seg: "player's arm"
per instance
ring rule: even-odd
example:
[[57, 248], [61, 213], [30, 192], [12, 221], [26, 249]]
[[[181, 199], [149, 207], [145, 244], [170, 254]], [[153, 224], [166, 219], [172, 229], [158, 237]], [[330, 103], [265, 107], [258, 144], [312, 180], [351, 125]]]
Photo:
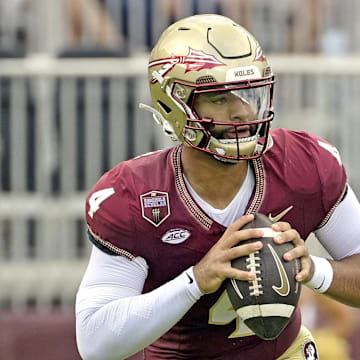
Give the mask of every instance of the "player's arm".
[[360, 307], [360, 254], [355, 254], [357, 255], [350, 256], [340, 261], [330, 261], [331, 267], [332, 265], [334, 271], [334, 275], [332, 283], [329, 289], [325, 294], [347, 305], [356, 307]]
[[304, 242], [300, 237], [296, 230], [292, 229], [288, 223], [282, 222], [273, 225], [274, 230], [284, 232], [279, 236], [273, 239], [278, 242], [284, 242], [291, 241], [295, 244], [295, 248], [288, 253], [284, 255], [286, 260], [291, 260], [294, 258], [301, 258], [303, 269], [297, 276], [297, 280], [303, 282], [314, 289], [327, 295], [345, 304], [360, 308], [360, 203], [349, 185], [348, 190], [344, 198], [335, 209], [327, 223], [315, 233], [320, 242], [333, 258], [334, 260], [328, 260], [312, 257], [309, 255]]
[[146, 261], [140, 257], [131, 260], [122, 256], [113, 256], [106, 254], [94, 246], [88, 266], [76, 298], [76, 335], [79, 352], [84, 360], [100, 360], [124, 359], [144, 348], [158, 338], [177, 322], [200, 297], [201, 293], [195, 281], [190, 281], [189, 278], [194, 278], [192, 267], [171, 281], [151, 292], [145, 294], [141, 294], [148, 271]]
[[333, 270], [333, 279], [329, 288], [325, 294], [343, 303], [351, 306], [360, 307], [360, 204], [356, 196], [349, 185], [347, 192], [343, 200], [337, 207], [326, 225], [317, 231], [315, 233], [320, 242], [327, 250], [334, 260], [329, 260], [331, 266]]
[[146, 262], [143, 258], [137, 257], [133, 260], [120, 256], [113, 256], [106, 254], [94, 247], [87, 269], [76, 298], [77, 340], [79, 351], [84, 360], [117, 360], [126, 358], [142, 349], [157, 339], [178, 322], [199, 298], [202, 294], [216, 291], [226, 277], [233, 277], [240, 280], [254, 279], [255, 274], [238, 270], [231, 267], [231, 260], [259, 249], [263, 245], [258, 242], [232, 248], [242, 240], [262, 236], [263, 232], [255, 229], [239, 230], [245, 223], [253, 219], [252, 214], [241, 218], [231, 225], [219, 240], [196, 266], [187, 270], [171, 281], [146, 294], [141, 294], [148, 271]]

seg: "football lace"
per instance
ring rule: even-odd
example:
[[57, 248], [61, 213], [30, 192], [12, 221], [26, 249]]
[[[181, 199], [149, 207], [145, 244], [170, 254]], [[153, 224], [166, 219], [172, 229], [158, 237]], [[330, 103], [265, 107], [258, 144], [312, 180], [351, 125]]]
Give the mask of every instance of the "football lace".
[[252, 284], [249, 286], [250, 292], [250, 296], [259, 296], [263, 294], [262, 286], [261, 281], [261, 275], [260, 277], [261, 272], [259, 268], [260, 268], [260, 260], [261, 260], [259, 256], [255, 256], [259, 254], [259, 250], [254, 252], [249, 254], [248, 258], [246, 260], [247, 263], [246, 268], [250, 271], [255, 273], [256, 275], [255, 279], [248, 282]]

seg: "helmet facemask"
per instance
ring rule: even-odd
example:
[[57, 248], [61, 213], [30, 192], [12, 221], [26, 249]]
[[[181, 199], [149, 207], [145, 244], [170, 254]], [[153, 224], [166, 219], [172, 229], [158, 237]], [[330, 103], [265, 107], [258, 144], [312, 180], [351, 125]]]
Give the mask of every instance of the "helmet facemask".
[[233, 82], [221, 84], [217, 83], [202, 85], [192, 85], [195, 89], [186, 104], [179, 96], [181, 85], [189, 86], [189, 84], [177, 80], [173, 85], [172, 98], [182, 107], [187, 118], [183, 133], [184, 142], [191, 147], [211, 154], [218, 160], [225, 162], [235, 162], [246, 159], [252, 159], [260, 156], [267, 148], [270, 124], [273, 117], [272, 104], [273, 86], [274, 80], [273, 75], [259, 80], [250, 80], [239, 82]]

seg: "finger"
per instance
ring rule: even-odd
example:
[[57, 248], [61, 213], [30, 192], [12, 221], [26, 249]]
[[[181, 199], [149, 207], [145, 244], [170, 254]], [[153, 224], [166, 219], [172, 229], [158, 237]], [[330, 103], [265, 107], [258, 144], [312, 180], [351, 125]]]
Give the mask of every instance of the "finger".
[[296, 276], [296, 281], [301, 282], [308, 277], [307, 272], [305, 269], [301, 270]]
[[240, 229], [246, 224], [253, 220], [254, 219], [254, 215], [252, 214], [248, 214], [250, 215], [245, 215], [236, 220], [236, 221], [229, 226], [225, 232], [225, 234], [228, 233], [232, 233], [239, 230]]
[[231, 267], [225, 269], [223, 273], [227, 278], [246, 281], [250, 281], [255, 279], [256, 275], [254, 272], [250, 272], [241, 270]]
[[223, 237], [219, 243], [220, 248], [225, 249], [231, 248], [243, 241], [251, 239], [255, 239], [263, 237], [263, 230], [255, 229], [243, 229], [245, 230], [240, 230], [235, 232], [229, 236], [227, 237], [223, 236]]
[[282, 232], [274, 237], [274, 241], [279, 244], [285, 243], [288, 242], [292, 242], [296, 245], [301, 245], [303, 242], [298, 233], [295, 229], [291, 229], [283, 232]]
[[297, 258], [301, 258], [309, 255], [308, 250], [306, 247], [307, 246], [296, 246], [296, 247], [289, 251], [284, 254], [284, 256], [283, 256], [286, 261], [291, 261]]
[[272, 225], [272, 229], [275, 231], [286, 231], [291, 229], [291, 225], [289, 223], [285, 222], [278, 222]]
[[256, 242], [252, 242], [245, 244], [241, 245], [230, 248], [226, 253], [226, 260], [229, 261], [233, 260], [240, 257], [249, 255], [249, 254], [259, 250], [263, 247], [263, 243], [260, 241], [254, 241]]
[[296, 276], [296, 280], [300, 282], [306, 280], [304, 279], [308, 279], [310, 275], [311, 265], [311, 260], [307, 260], [310, 258], [302, 258], [301, 261], [301, 270]]

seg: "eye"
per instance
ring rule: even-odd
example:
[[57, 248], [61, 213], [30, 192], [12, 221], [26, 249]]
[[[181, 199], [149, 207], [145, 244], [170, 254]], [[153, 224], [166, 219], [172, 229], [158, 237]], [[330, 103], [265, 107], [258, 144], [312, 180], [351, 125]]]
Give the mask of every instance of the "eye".
[[210, 102], [217, 105], [221, 105], [226, 103], [227, 101], [226, 97], [224, 96], [215, 96], [210, 99]]

